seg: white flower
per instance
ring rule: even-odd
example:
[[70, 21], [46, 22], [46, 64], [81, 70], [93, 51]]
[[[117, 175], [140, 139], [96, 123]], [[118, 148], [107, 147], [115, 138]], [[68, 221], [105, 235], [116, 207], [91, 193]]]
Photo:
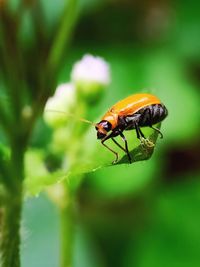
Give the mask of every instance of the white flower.
[[72, 71], [71, 76], [72, 81], [77, 82], [97, 83], [101, 85], [106, 86], [110, 83], [110, 69], [109, 65], [104, 59], [100, 57], [96, 57], [89, 54], [86, 54], [81, 60], [74, 64]]
[[54, 95], [48, 99], [44, 109], [44, 119], [47, 124], [55, 128], [59, 126], [63, 126], [69, 120], [68, 113], [71, 112], [71, 111], [75, 104], [75, 90], [73, 84], [67, 83], [58, 86], [56, 90]]
[[65, 83], [58, 85], [58, 86], [55, 91], [54, 96], [57, 97], [63, 98], [66, 99], [71, 102], [72, 96], [73, 93], [74, 95], [74, 85], [70, 83]]

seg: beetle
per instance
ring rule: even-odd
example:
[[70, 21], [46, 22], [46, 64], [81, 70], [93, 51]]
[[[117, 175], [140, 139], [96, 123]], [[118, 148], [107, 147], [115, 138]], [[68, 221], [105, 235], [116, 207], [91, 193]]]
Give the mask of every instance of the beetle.
[[[147, 140], [141, 130], [141, 127], [150, 127], [159, 133], [161, 138], [163, 138], [163, 135], [159, 129], [153, 126], [153, 125], [158, 123], [165, 119], [168, 114], [167, 108], [161, 102], [155, 95], [144, 93], [140, 93], [138, 94], [134, 94], [118, 102], [111, 107], [105, 114], [102, 118], [100, 122], [95, 125], [97, 132], [97, 139], [100, 139], [102, 144], [115, 155], [115, 159], [113, 162], [114, 165], [118, 160], [118, 153], [111, 148], [105, 144], [105, 140], [112, 139], [115, 144], [127, 154], [128, 159], [130, 164], [132, 161], [131, 156], [128, 147], [128, 143], [125, 136], [124, 137], [123, 131], [135, 129], [137, 138], [141, 141], [144, 139]], [[114, 138], [120, 135], [126, 147], [121, 146]]]

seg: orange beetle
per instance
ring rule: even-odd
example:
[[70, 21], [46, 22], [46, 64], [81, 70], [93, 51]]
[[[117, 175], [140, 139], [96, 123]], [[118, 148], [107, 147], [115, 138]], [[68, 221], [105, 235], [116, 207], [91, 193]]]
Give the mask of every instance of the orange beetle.
[[[128, 148], [128, 144], [126, 139], [123, 133], [124, 130], [128, 130], [135, 129], [138, 140], [145, 137], [140, 128], [147, 126], [152, 128], [158, 132], [163, 137], [162, 133], [155, 127], [153, 125], [164, 120], [168, 113], [166, 108], [160, 101], [156, 96], [149, 94], [143, 93], [132, 95], [118, 102], [110, 108], [106, 114], [102, 118], [100, 122], [95, 125], [97, 132], [97, 138], [100, 139], [102, 144], [113, 153], [115, 154], [116, 158], [112, 163], [116, 163], [118, 160], [118, 153], [109, 147], [103, 142], [111, 138], [118, 147], [125, 151], [128, 157], [130, 164], [131, 162], [131, 157]], [[125, 149], [113, 138], [120, 135], [125, 144]]]

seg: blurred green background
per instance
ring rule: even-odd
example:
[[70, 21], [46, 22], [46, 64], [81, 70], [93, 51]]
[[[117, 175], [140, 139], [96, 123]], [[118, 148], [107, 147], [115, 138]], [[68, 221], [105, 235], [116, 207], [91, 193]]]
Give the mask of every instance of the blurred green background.
[[[102, 102], [91, 111], [94, 117], [100, 116], [115, 102], [133, 93], [146, 91], [157, 95], [169, 110], [169, 116], [162, 124], [163, 140], [158, 140], [154, 156], [148, 161], [127, 165], [104, 168], [93, 173], [87, 174], [79, 190], [75, 205], [78, 216], [78, 222], [76, 228], [76, 239], [74, 251], [74, 267], [161, 267], [197, 267], [200, 263], [200, 141], [200, 22], [200, 3], [195, 0], [188, 1], [150, 0], [82, 0], [80, 4], [80, 17], [67, 58], [60, 74], [60, 82], [66, 82], [69, 78], [72, 65], [86, 53], [90, 53], [103, 57], [110, 63], [112, 74], [112, 81]], [[22, 250], [22, 267], [57, 267], [59, 260], [59, 228], [58, 211], [43, 192], [38, 197], [28, 199], [24, 204], [22, 233], [23, 237]], [[63, 1], [43, 1], [50, 30], [53, 20], [61, 13]], [[33, 147], [44, 147], [50, 139], [49, 132], [42, 123], [38, 123], [32, 142]], [[28, 30], [26, 38], [32, 35]]]

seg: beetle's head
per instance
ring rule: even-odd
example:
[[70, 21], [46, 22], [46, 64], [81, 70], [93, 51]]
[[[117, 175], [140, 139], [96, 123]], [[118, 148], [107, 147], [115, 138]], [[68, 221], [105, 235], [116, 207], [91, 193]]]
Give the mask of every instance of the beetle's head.
[[101, 121], [95, 125], [95, 127], [97, 131], [97, 139], [102, 139], [107, 136], [107, 133], [111, 130], [112, 126], [110, 122], [106, 120], [103, 120]]

